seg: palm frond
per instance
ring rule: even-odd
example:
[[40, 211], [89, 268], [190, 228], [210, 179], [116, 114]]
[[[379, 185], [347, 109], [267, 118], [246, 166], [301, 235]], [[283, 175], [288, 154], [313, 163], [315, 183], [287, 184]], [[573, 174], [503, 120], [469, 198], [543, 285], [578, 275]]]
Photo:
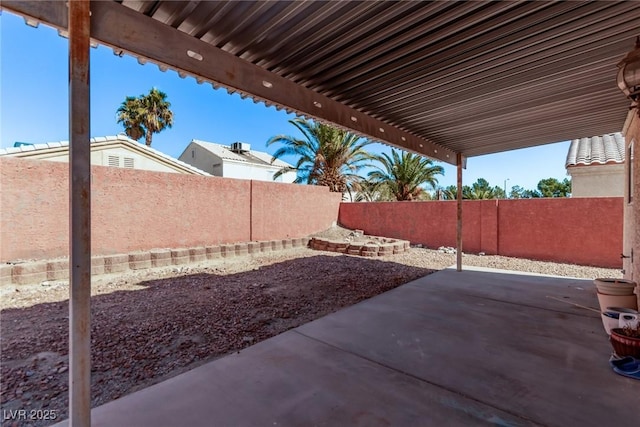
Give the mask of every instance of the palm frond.
[[151, 145], [153, 133], [158, 133], [167, 128], [172, 128], [174, 116], [170, 108], [171, 104], [166, 100], [167, 96], [165, 93], [153, 87], [148, 94], [137, 97], [127, 96], [117, 111], [117, 122], [122, 124], [127, 135], [136, 140], [144, 137], [147, 145]]
[[444, 175], [444, 169], [440, 166], [434, 165], [432, 160], [409, 152], [402, 152], [392, 149], [391, 154], [383, 153], [375, 157], [378, 164], [375, 165], [375, 169], [368, 173], [369, 179], [379, 184], [384, 184], [394, 196], [397, 200], [415, 200], [425, 197], [426, 192], [424, 188], [425, 184], [435, 189], [438, 181], [435, 175]]
[[333, 191], [344, 192], [353, 190], [361, 178], [357, 173], [365, 166], [367, 161], [371, 159], [371, 155], [363, 149], [371, 143], [351, 133], [320, 123], [314, 122], [300, 118], [296, 118], [289, 121], [304, 137], [298, 138], [286, 135], [277, 135], [267, 140], [267, 145], [282, 144], [273, 155], [274, 161], [285, 156], [297, 156], [296, 169], [298, 173], [297, 181], [320, 185], [326, 185]]

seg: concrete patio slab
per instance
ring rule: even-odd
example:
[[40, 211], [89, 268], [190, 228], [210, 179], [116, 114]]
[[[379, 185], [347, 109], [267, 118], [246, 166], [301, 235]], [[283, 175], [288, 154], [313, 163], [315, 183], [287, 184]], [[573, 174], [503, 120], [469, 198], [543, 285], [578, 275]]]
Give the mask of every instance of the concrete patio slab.
[[483, 269], [443, 270], [240, 351], [92, 410], [93, 426], [351, 426], [469, 426], [476, 425], [527, 426], [531, 425], [558, 426], [640, 425], [640, 382], [613, 374], [607, 363], [611, 350], [597, 313], [576, 306], [598, 307], [591, 281]]

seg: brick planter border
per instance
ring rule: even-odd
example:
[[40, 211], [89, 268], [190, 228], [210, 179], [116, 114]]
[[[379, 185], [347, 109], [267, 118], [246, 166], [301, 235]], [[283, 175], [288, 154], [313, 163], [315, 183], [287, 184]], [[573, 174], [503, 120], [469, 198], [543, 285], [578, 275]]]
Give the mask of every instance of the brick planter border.
[[[161, 249], [152, 249], [148, 251], [138, 251], [126, 254], [119, 254], [96, 256], [92, 256], [92, 275], [111, 274], [143, 269], [191, 264], [213, 260], [222, 261], [226, 258], [242, 257], [282, 251], [308, 246], [310, 237], [282, 239], [268, 241], [224, 244], [185, 248]], [[68, 259], [55, 259], [53, 260], [39, 260], [15, 263], [0, 264], [0, 285], [19, 285], [36, 284], [46, 281], [65, 280], [69, 279]]]
[[314, 237], [310, 240], [309, 245], [310, 249], [325, 251], [343, 253], [350, 255], [364, 256], [369, 257], [394, 255], [402, 253], [409, 250], [410, 246], [410, 242], [405, 240], [393, 239], [375, 236], [364, 236], [364, 238], [379, 239], [383, 239], [383, 243], [356, 242], [352, 243]]

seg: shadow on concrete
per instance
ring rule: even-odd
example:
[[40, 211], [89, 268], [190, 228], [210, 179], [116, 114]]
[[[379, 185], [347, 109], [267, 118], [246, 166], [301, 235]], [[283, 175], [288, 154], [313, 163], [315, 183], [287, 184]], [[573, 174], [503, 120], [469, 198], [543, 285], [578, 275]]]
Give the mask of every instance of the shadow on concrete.
[[544, 277], [511, 272], [471, 269], [461, 272], [445, 269], [324, 317], [173, 378], [94, 409], [91, 418], [96, 426], [265, 425], [292, 426], [466, 426], [485, 425], [516, 426], [576, 426], [639, 425], [640, 419], [639, 382], [613, 374], [607, 362], [611, 349], [597, 314], [576, 305], [596, 307], [596, 300], [590, 280]]
[[[408, 267], [379, 259], [319, 255], [286, 261], [237, 274], [196, 274], [141, 282], [139, 291], [117, 291], [92, 297], [92, 405], [98, 405], [152, 384], [226, 354], [243, 349], [265, 339], [433, 272], [429, 269]], [[3, 310], [0, 324], [2, 359], [2, 406], [6, 409], [55, 409], [62, 418], [67, 412], [68, 364], [68, 301], [34, 305], [27, 308]]]

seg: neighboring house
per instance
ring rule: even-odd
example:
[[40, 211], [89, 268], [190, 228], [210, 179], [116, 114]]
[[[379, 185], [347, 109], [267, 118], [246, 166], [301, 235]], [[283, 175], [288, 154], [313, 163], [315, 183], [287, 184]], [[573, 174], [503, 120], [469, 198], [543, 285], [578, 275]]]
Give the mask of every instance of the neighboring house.
[[615, 133], [606, 135], [572, 140], [568, 153], [565, 166], [572, 182], [572, 197], [624, 197], [625, 185], [624, 177], [625, 147], [625, 140], [621, 133]]
[[[137, 142], [121, 134], [122, 135], [91, 138], [91, 164], [96, 165], [155, 171], [209, 176], [209, 174], [190, 165], [180, 161], [159, 151]], [[69, 156], [69, 141], [38, 144], [17, 143], [11, 148], [0, 149], [0, 156], [7, 156], [63, 162], [68, 162]]]
[[[188, 163], [213, 175], [222, 177], [268, 181], [273, 181], [273, 175], [284, 167], [292, 167], [291, 165], [278, 159], [274, 161], [270, 154], [250, 149], [250, 144], [237, 142], [229, 146], [193, 139], [178, 159], [182, 161]], [[280, 182], [291, 183], [296, 179], [296, 171], [285, 173], [274, 181]]]

